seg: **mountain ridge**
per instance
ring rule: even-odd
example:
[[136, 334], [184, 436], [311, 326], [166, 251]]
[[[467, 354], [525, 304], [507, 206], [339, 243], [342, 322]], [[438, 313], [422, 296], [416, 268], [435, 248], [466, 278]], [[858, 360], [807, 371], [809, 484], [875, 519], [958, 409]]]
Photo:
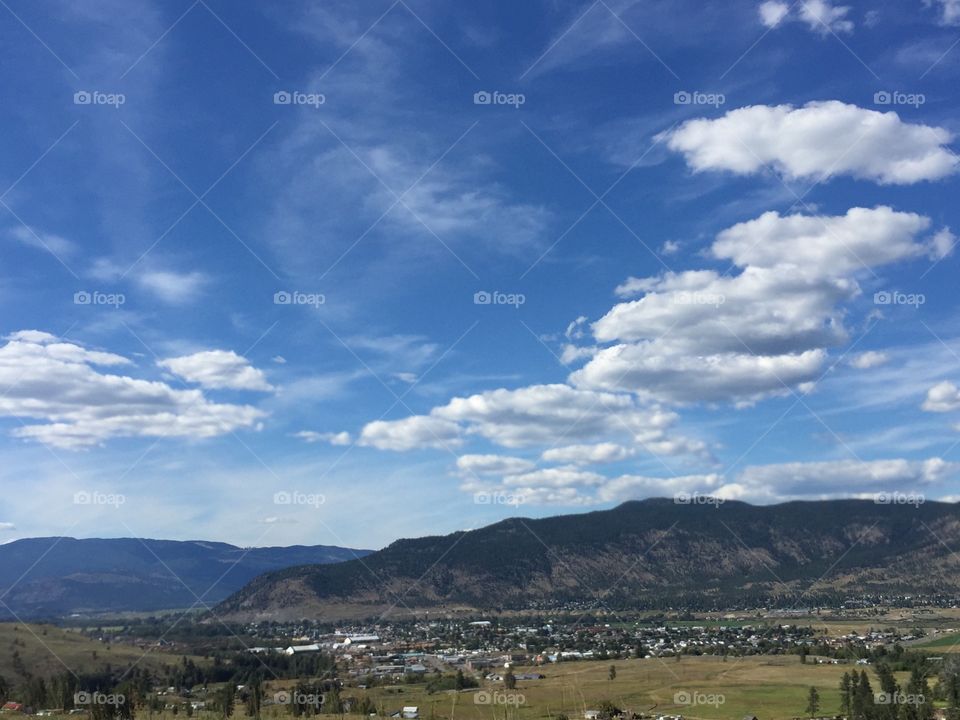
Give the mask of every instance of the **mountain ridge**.
[[76, 538], [63, 536], [15, 539], [0, 548], [0, 596], [0, 619], [55, 617], [78, 613], [136, 612], [169, 610], [219, 602], [260, 574], [281, 568], [342, 561], [366, 555], [371, 551], [319, 545], [315, 546], [299, 545], [244, 548], [219, 541], [122, 538]]
[[324, 566], [291, 568], [259, 576], [216, 608], [217, 615], [234, 620], [307, 618], [333, 620], [375, 616], [385, 611], [476, 610], [551, 607], [588, 602], [601, 590], [603, 602], [620, 607], [721, 606], [742, 603], [789, 602], [861, 593], [960, 592], [955, 570], [960, 560], [949, 548], [960, 548], [960, 505], [934, 502], [902, 505], [855, 499], [788, 502], [776, 505], [753, 505], [733, 500], [717, 505], [683, 504], [667, 498], [627, 502], [611, 509], [542, 518], [511, 517], [476, 530], [398, 540], [362, 559]]

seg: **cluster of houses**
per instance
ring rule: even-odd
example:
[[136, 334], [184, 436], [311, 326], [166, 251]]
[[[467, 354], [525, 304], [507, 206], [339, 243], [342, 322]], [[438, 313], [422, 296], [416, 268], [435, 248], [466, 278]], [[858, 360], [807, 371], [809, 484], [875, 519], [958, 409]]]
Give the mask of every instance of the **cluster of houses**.
[[912, 636], [885, 629], [830, 637], [819, 634], [807, 625], [779, 622], [766, 623], [718, 622], [700, 624], [687, 622], [595, 624], [587, 625], [555, 618], [548, 622], [532, 623], [482, 620], [466, 621], [447, 620], [383, 624], [372, 627], [346, 627], [331, 633], [305, 625], [249, 626], [248, 631], [262, 641], [270, 640], [272, 644], [251, 648], [252, 652], [281, 652], [290, 655], [321, 652], [332, 654], [353, 676], [396, 677], [462, 668], [473, 672], [492, 671], [508, 662], [529, 665], [624, 657], [668, 657], [680, 654], [749, 655], [788, 652], [792, 648], [816, 645], [842, 647], [854, 645], [870, 648], [910, 640]]

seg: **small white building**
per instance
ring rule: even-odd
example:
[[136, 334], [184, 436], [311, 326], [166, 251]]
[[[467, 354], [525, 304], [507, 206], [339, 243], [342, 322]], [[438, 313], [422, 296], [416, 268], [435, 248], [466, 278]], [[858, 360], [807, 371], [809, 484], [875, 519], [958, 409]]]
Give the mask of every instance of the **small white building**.
[[319, 644], [310, 644], [312, 645], [290, 646], [284, 651], [286, 655], [295, 655], [305, 653], [310, 653], [319, 652], [321, 648]]

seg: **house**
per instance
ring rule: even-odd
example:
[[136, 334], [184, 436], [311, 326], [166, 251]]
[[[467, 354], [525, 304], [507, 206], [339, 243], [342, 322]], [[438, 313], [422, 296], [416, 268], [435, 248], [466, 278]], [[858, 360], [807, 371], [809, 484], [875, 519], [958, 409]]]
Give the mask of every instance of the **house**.
[[600, 714], [600, 710], [584, 710], [584, 720], [598, 720]]
[[758, 720], [757, 716], [753, 715], [748, 715], [743, 717], [743, 720]]
[[20, 703], [9, 701], [11, 702], [7, 702], [0, 707], [0, 711], [7, 712], [18, 712], [22, 713], [24, 710], [24, 706]]
[[419, 714], [419, 710], [418, 706], [406, 706], [402, 708], [400, 717], [404, 720], [416, 720], [420, 717]]

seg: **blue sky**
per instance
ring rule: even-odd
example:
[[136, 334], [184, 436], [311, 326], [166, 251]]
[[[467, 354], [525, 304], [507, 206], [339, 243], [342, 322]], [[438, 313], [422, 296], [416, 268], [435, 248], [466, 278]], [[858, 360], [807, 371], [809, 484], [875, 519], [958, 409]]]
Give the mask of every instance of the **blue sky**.
[[514, 514], [541, 515], [600, 508], [650, 495], [758, 501], [885, 494], [895, 502], [960, 497], [960, 330], [956, 310], [957, 155], [960, 4], [953, 0], [860, 3], [612, 0], [460, 4], [416, 0], [352, 3], [90, 0], [83, 3], [6, 0], [0, 13], [3, 82], [0, 197], [0, 484], [0, 541], [39, 535], [205, 538], [247, 545], [317, 543], [379, 547], [397, 538], [474, 527]]

